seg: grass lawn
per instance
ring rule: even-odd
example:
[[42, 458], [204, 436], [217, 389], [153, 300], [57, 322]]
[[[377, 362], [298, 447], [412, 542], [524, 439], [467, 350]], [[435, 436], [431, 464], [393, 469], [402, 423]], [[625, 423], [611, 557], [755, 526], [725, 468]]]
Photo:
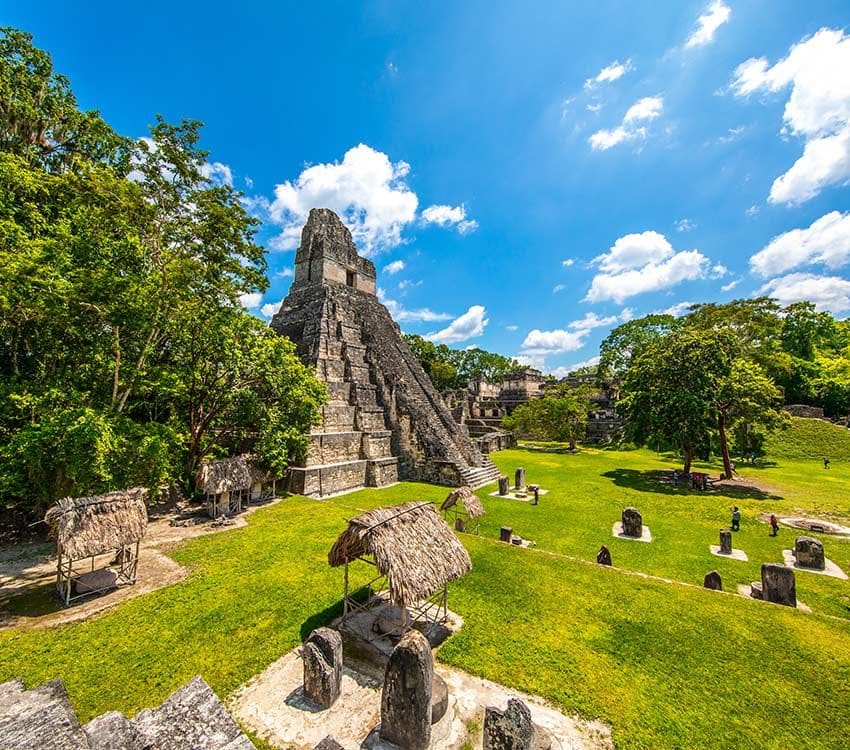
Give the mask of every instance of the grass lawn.
[[[785, 529], [776, 541], [756, 519], [761, 511], [820, 506], [848, 514], [844, 493], [850, 469], [835, 463], [827, 478], [813, 461], [749, 470], [782, 498], [745, 499], [665, 491], [642, 473], [671, 464], [648, 451], [618, 452], [585, 450], [576, 455], [522, 451], [496, 453], [493, 458], [506, 471], [524, 465], [530, 479], [551, 490], [537, 506], [482, 496], [487, 510], [479, 536], [461, 536], [473, 558], [474, 572], [452, 587], [450, 606], [465, 617], [466, 626], [443, 646], [439, 658], [474, 673], [545, 696], [567, 711], [610, 722], [619, 748], [846, 748], [850, 711], [850, 629], [847, 582], [798, 572], [798, 596], [815, 610], [812, 614], [613, 570], [561, 556], [593, 559], [600, 543], [610, 546], [616, 566], [694, 584], [716, 566], [730, 590], [736, 581], [755, 580], [761, 560], [776, 560], [795, 535]], [[90, 621], [44, 630], [0, 630], [0, 680], [22, 675], [28, 686], [61, 676], [83, 721], [110, 708], [131, 713], [157, 703], [197, 672], [223, 697], [336, 614], [343, 574], [326, 566], [326, 555], [337, 534], [358, 510], [415, 499], [443, 500], [445, 488], [403, 484], [379, 491], [367, 490], [322, 503], [295, 497], [250, 515], [248, 527], [190, 540], [172, 554], [194, 571], [186, 582], [125, 603]], [[749, 553], [751, 563], [724, 561], [707, 554], [734, 501], [744, 510], [744, 524], [734, 543]], [[656, 541], [645, 544], [612, 539], [610, 529], [623, 507], [632, 503], [641, 509]], [[494, 541], [502, 523], [539, 542], [537, 549], [521, 550]], [[826, 538], [827, 555], [850, 570], [850, 543]]]

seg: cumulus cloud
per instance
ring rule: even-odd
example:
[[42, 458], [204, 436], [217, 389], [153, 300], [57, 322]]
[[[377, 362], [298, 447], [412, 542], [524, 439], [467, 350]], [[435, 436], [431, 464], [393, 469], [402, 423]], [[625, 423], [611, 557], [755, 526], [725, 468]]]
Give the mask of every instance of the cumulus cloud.
[[575, 263], [575, 259], [571, 258], [566, 259], [562, 260], [562, 265], [564, 268], [568, 268], [574, 265]]
[[776, 93], [790, 87], [792, 91], [784, 107], [782, 134], [802, 138], [804, 142], [803, 154], [786, 173], [775, 179], [768, 198], [772, 203], [799, 204], [812, 198], [829, 186], [845, 183], [850, 177], [850, 74], [850, 38], [842, 30], [824, 28], [792, 47], [785, 58], [770, 66], [766, 58], [751, 58], [737, 67], [731, 87], [737, 96], [747, 96], [760, 92]]
[[739, 285], [741, 279], [736, 279], [722, 286], [721, 289], [722, 292], [728, 292], [732, 290]]
[[567, 285], [563, 284], [556, 284], [553, 288], [552, 292], [555, 294], [559, 293], [565, 290]]
[[432, 311], [428, 308], [412, 309], [405, 308], [402, 304], [395, 300], [388, 298], [384, 289], [379, 287], [377, 290], [377, 295], [379, 299], [389, 311], [392, 317], [397, 323], [410, 322], [436, 322], [449, 320], [453, 317], [450, 314]]
[[597, 355], [568, 366], [562, 366], [549, 370], [548, 373], [559, 379], [565, 377], [571, 373], [587, 367], [596, 367], [599, 363], [600, 357]]
[[721, 0], [714, 0], [697, 19], [697, 27], [688, 39], [685, 45], [686, 49], [705, 45], [712, 42], [717, 31], [722, 25], [728, 22], [731, 15], [731, 9]]
[[676, 231], [681, 232], [687, 232], [691, 231], [696, 228], [696, 224], [688, 218], [682, 218], [684, 219], [677, 220], [674, 224]]
[[246, 293], [239, 296], [239, 303], [245, 308], [250, 310], [255, 309], [260, 305], [262, 298], [262, 293]]
[[522, 354], [528, 356], [537, 356], [544, 357], [548, 355], [574, 351], [582, 348], [588, 331], [571, 331], [560, 329], [545, 331], [535, 329], [528, 333], [522, 345]]
[[[618, 239], [608, 252], [595, 258], [593, 263], [599, 266], [600, 272], [595, 275], [584, 301], [592, 302], [613, 301], [619, 303], [630, 297], [643, 293], [670, 288], [687, 279], [706, 278], [709, 268], [709, 259], [697, 250], [676, 252], [664, 235], [653, 231], [647, 231], [642, 233], [626, 235]], [[721, 267], [715, 266], [713, 271], [716, 275]]]
[[821, 264], [830, 269], [837, 269], [850, 263], [850, 212], [844, 213], [832, 211], [813, 222], [808, 228], [791, 230], [775, 237], [763, 248], [750, 258], [750, 265], [753, 272], [763, 277], [779, 274], [804, 265]]
[[607, 327], [619, 322], [618, 316], [614, 315], [601, 317], [592, 312], [588, 312], [582, 319], [571, 322], [568, 326], [572, 330], [589, 332], [591, 330], [602, 327]]
[[274, 274], [274, 278], [284, 278], [293, 277], [294, 273], [292, 268], [287, 267], [282, 269]]
[[263, 317], [270, 319], [274, 316], [279, 309], [281, 304], [283, 300], [282, 299], [275, 302], [265, 304], [261, 307], [260, 311]]
[[655, 119], [663, 113], [663, 98], [659, 96], [643, 97], [628, 109], [621, 124], [613, 129], [602, 129], [590, 135], [589, 142], [593, 150], [607, 150], [621, 143], [632, 140], [645, 138], [648, 132], [646, 127], [641, 124]]
[[421, 216], [423, 223], [428, 224], [435, 224], [442, 227], [455, 227], [461, 235], [465, 235], [475, 231], [478, 227], [478, 222], [467, 217], [465, 206], [432, 205], [422, 211]]
[[486, 317], [486, 308], [480, 305], [473, 305], [462, 315], [457, 318], [442, 330], [426, 334], [425, 338], [435, 343], [442, 344], [448, 344], [460, 342], [482, 335], [489, 321]]
[[656, 311], [655, 314], [661, 314], [670, 315], [677, 318], [682, 316], [689, 312], [691, 307], [696, 303], [688, 301], [683, 301], [662, 310]]
[[818, 310], [837, 314], [850, 310], [850, 280], [834, 276], [822, 276], [806, 273], [793, 273], [770, 280], [760, 289], [760, 293], [775, 298], [780, 304], [785, 305], [800, 301], [812, 301]]
[[220, 162], [205, 162], [200, 169], [201, 174], [212, 183], [218, 185], [227, 185], [232, 186], [233, 182], [232, 169], [227, 165]]
[[383, 272], [389, 275], [394, 275], [405, 269], [405, 264], [403, 260], [396, 260], [389, 263], [383, 268]]
[[635, 69], [630, 58], [623, 63], [618, 62], [620, 61], [615, 61], [602, 69], [596, 76], [585, 81], [585, 88], [590, 89], [596, 85], [602, 83], [607, 83], [615, 81], [619, 79], [629, 72]]

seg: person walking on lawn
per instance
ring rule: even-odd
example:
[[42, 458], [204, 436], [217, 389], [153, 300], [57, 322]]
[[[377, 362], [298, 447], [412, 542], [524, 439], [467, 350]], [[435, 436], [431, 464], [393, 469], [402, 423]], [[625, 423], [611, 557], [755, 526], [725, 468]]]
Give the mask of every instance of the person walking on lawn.
[[732, 516], [731, 531], [740, 531], [740, 524], [741, 514], [739, 509], [736, 505], [732, 510]]
[[779, 526], [777, 517], [773, 514], [771, 514], [770, 519], [770, 523], [772, 530], [771, 536], [777, 537], [778, 531]]

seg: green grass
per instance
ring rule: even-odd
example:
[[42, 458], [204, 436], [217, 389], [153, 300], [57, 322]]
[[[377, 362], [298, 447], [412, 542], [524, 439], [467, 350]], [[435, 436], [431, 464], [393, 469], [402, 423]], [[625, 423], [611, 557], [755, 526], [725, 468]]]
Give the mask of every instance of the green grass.
[[850, 461], [850, 430], [818, 419], [795, 418], [792, 419], [792, 426], [788, 430], [777, 432], [770, 436], [766, 446], [767, 456], [782, 459], [807, 459], [821, 461], [824, 457], [829, 458], [832, 463], [838, 461], [845, 462]]
[[[550, 490], [538, 506], [481, 495], [487, 509], [479, 536], [461, 535], [473, 558], [474, 571], [452, 587], [450, 606], [465, 618], [464, 628], [444, 644], [438, 658], [465, 670], [548, 698], [564, 710], [611, 723], [618, 748], [846, 748], [846, 728], [850, 722], [850, 660], [849, 583], [804, 573], [797, 574], [798, 596], [815, 610], [812, 614], [700, 589], [704, 572], [717, 567], [727, 589], [757, 578], [761, 560], [777, 560], [794, 535], [787, 530], [775, 541], [756, 517], [764, 510], [817, 507], [838, 515], [848, 512], [846, 491], [850, 467], [836, 466], [827, 474], [814, 460], [743, 471], [771, 487], [770, 494], [747, 499], [666, 490], [643, 473], [672, 464], [653, 453], [582, 450], [578, 455], [516, 450], [492, 456], [505, 471], [524, 465], [529, 478]], [[197, 672], [223, 697], [302, 640], [312, 628], [329, 620], [339, 609], [343, 573], [327, 566], [327, 552], [347, 519], [362, 509], [414, 499], [443, 500], [445, 488], [403, 484], [380, 491], [368, 490], [321, 503], [296, 497], [250, 515], [248, 527], [190, 540], [171, 554], [193, 570], [186, 582], [129, 601], [89, 621], [43, 630], [0, 630], [0, 680], [22, 675], [29, 687], [57, 676], [62, 678], [83, 721], [111, 708], [131, 713], [156, 704]], [[749, 552], [750, 564], [721, 560], [707, 554], [733, 502], [743, 507], [744, 521], [734, 543]], [[609, 531], [624, 505], [639, 506], [655, 538], [650, 545], [613, 539]], [[611, 547], [615, 566], [671, 579], [670, 583], [571, 559], [592, 560], [602, 542]], [[539, 544], [525, 551], [495, 541], [502, 523]], [[828, 556], [850, 570], [850, 543], [825, 538]]]

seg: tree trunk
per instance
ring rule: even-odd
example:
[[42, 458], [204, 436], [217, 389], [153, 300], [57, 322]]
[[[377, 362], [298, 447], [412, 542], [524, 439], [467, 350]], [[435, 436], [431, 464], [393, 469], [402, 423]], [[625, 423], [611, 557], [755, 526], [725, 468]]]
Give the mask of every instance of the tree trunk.
[[728, 444], [728, 438], [726, 433], [725, 416], [722, 410], [718, 414], [718, 428], [725, 478], [732, 479], [732, 472]]
[[691, 447], [689, 443], [684, 443], [682, 447], [683, 451], [683, 473], [687, 475], [691, 472], [692, 452]]
[[575, 451], [576, 449], [576, 441], [572, 439], [570, 440], [569, 441], [569, 450], [571, 451]]

